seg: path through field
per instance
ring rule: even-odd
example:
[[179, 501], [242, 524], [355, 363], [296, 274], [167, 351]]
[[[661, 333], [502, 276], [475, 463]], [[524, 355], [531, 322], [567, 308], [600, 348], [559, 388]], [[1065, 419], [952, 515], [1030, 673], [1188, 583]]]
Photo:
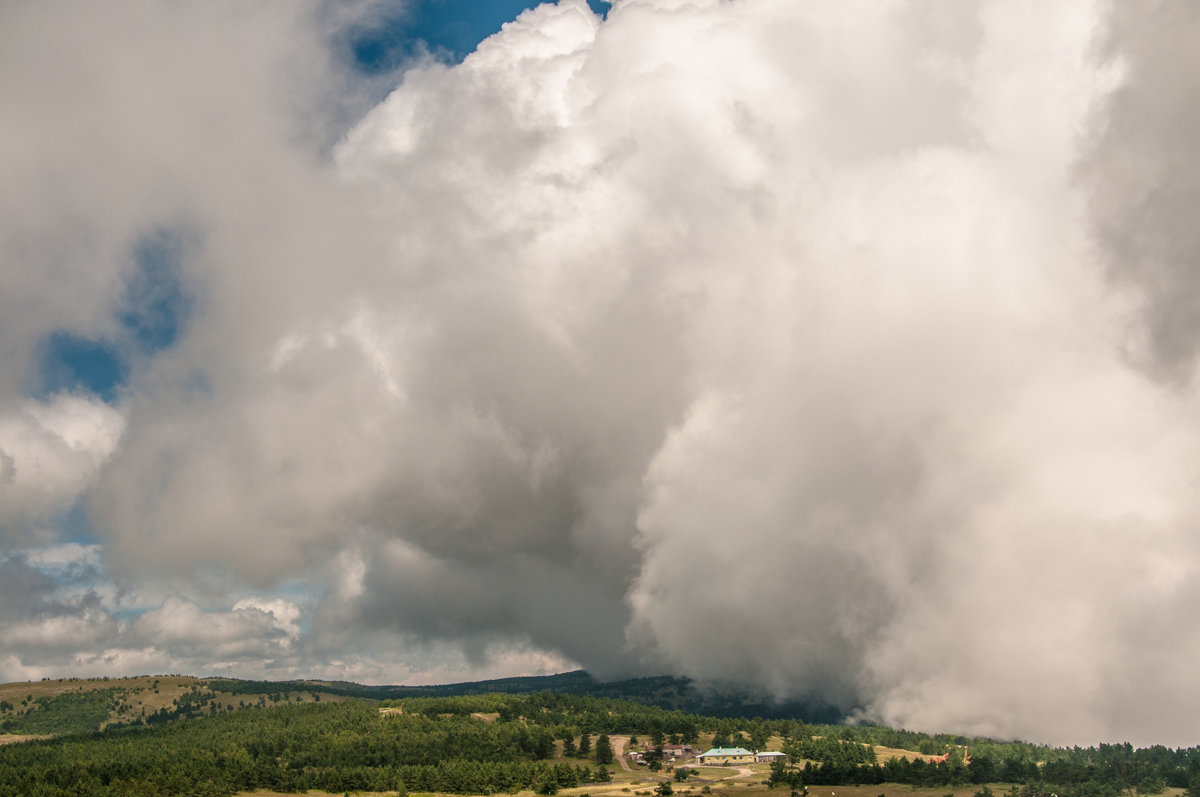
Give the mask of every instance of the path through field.
[[610, 741], [615, 759], [625, 771], [632, 771], [624, 752], [627, 743], [630, 738], [627, 736], [610, 736]]
[[721, 781], [730, 780], [741, 777], [747, 777], [751, 776], [755, 773], [751, 768], [745, 767], [738, 767], [736, 773], [720, 778]]

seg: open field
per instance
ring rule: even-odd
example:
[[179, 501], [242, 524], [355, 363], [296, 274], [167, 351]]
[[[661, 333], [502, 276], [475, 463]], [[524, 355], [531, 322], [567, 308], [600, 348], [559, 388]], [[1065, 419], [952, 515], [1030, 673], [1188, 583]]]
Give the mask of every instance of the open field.
[[[919, 788], [896, 784], [884, 784], [871, 786], [809, 786], [809, 797], [916, 797], [972, 797], [980, 787], [974, 785], [952, 789], [947, 787]], [[770, 794], [786, 797], [789, 792], [782, 788], [770, 790], [757, 779], [750, 779], [709, 784], [709, 792], [704, 792], [701, 784], [692, 785], [673, 783], [677, 797], [766, 797]], [[559, 797], [645, 797], [652, 794], [659, 780], [670, 780], [669, 776], [661, 779], [644, 779], [627, 783], [596, 784], [560, 790]], [[240, 792], [236, 797], [303, 797], [298, 794], [283, 794], [267, 791]], [[460, 795], [413, 792], [407, 797], [464, 797]], [[339, 797], [322, 791], [307, 791], [307, 797]], [[531, 790], [516, 792], [515, 797], [541, 797]], [[1005, 784], [989, 784], [993, 791], [1000, 794], [1009, 787]], [[352, 792], [358, 795], [395, 795], [397, 792]], [[1162, 797], [1179, 797], [1181, 790], [1168, 790]]]
[[[809, 786], [808, 797], [949, 797], [974, 797], [980, 786], [918, 788], [900, 784], [883, 784], [864, 786]], [[767, 797], [771, 795], [785, 797], [790, 793], [784, 788], [768, 789], [758, 777], [710, 784], [673, 783], [677, 797]], [[560, 790], [557, 794], [563, 797], [645, 797], [652, 794], [658, 782], [671, 779], [669, 775], [661, 778], [637, 778], [617, 780], [609, 784], [596, 784]], [[297, 794], [289, 795], [266, 791], [240, 792], [236, 797], [303, 797]], [[1002, 795], [1009, 789], [1011, 784], [987, 784], [996, 795]], [[462, 795], [436, 794], [412, 792], [407, 797], [463, 797]], [[1182, 797], [1183, 789], [1167, 788], [1160, 797]], [[310, 797], [339, 797], [322, 791], [309, 791], [304, 794]], [[515, 797], [541, 797], [532, 791], [527, 790], [516, 793]], [[360, 795], [395, 795], [397, 792], [354, 792]], [[704, 785], [709, 785], [709, 792], [703, 792]]]
[[31, 702], [42, 697], [53, 697], [69, 692], [78, 692], [117, 688], [132, 691], [150, 690], [156, 684], [162, 692], [173, 691], [180, 694], [189, 685], [199, 680], [195, 678], [179, 676], [135, 676], [121, 678], [57, 679], [32, 682], [21, 682], [0, 684], [0, 700], [15, 703], [22, 701]]
[[927, 761], [931, 759], [931, 756], [923, 754], [913, 751], [874, 745], [877, 761], [881, 766], [890, 760], [901, 758], [913, 760], [922, 759]]
[[51, 738], [45, 735], [6, 734], [0, 734], [0, 745], [11, 744], [26, 741], [40, 739]]
[[195, 678], [179, 676], [138, 676], [122, 678], [98, 679], [62, 679], [0, 684], [0, 718], [19, 716], [38, 709], [38, 699], [53, 699], [66, 695], [111, 690], [117, 699], [116, 706], [110, 713], [107, 722], [129, 721], [172, 706], [189, 691], [200, 688], [200, 681]]
[[[257, 791], [240, 792], [234, 797], [341, 797], [341, 795], [317, 790], [308, 790], [302, 794], [294, 793], [282, 793], [273, 791], [259, 790]], [[389, 792], [354, 792], [354, 794], [371, 795], [396, 795], [398, 792], [393, 791]], [[461, 795], [455, 795], [452, 797], [464, 797]], [[414, 797], [413, 794], [408, 797]]]

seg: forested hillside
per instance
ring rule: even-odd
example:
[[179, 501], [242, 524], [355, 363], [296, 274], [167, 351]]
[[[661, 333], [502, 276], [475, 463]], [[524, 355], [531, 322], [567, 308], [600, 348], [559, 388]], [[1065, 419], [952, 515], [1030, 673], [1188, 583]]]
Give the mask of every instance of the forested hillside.
[[[222, 795], [255, 788], [295, 791], [317, 788], [334, 791], [411, 789], [470, 794], [533, 789], [545, 794], [583, 783], [608, 781], [610, 770], [585, 758], [553, 761], [558, 738], [576, 732], [559, 721], [570, 719], [596, 723], [607, 714], [612, 728], [691, 727], [692, 722], [682, 715], [632, 703], [591, 704], [582, 712], [537, 697], [443, 698], [400, 702], [395, 711], [382, 711], [363, 702], [288, 704], [228, 713], [156, 727], [125, 728], [21, 743], [0, 748], [0, 794], [4, 797], [69, 794], [109, 795], [150, 794]], [[500, 709], [505, 719], [490, 721], [470, 716], [479, 709]], [[529, 718], [514, 717], [513, 711], [529, 712]]]
[[740, 689], [700, 689], [690, 678], [659, 676], [603, 682], [581, 670], [556, 675], [521, 677], [431, 686], [367, 686], [346, 682], [309, 681], [265, 682], [211, 679], [207, 682], [216, 690], [233, 693], [249, 693], [313, 691], [359, 698], [378, 699], [458, 696], [489, 693], [523, 694], [543, 692], [630, 700], [667, 709], [718, 717], [801, 718], [818, 722], [837, 722], [842, 715], [837, 709], [815, 697], [802, 700], [777, 701]]
[[601, 683], [583, 670], [548, 676], [522, 677], [431, 686], [363, 685], [358, 683], [302, 680], [286, 681], [255, 681], [219, 678], [202, 679], [185, 676], [145, 676], [115, 679], [68, 679], [0, 685], [0, 733], [54, 735], [131, 724], [155, 724], [282, 702], [312, 702], [354, 699], [376, 701], [423, 697], [450, 697], [492, 693], [519, 694], [550, 693], [626, 700], [670, 710], [719, 717], [803, 718], [810, 721], [837, 722], [838, 712], [818, 701], [776, 703], [743, 691], [708, 691], [699, 689], [688, 679], [663, 676]]
[[387, 700], [346, 699], [346, 694], [297, 702], [300, 691], [261, 682], [242, 697], [195, 683], [179, 682], [189, 699], [172, 698], [178, 711], [167, 719], [197, 713], [193, 718], [97, 726], [113, 709], [131, 701], [131, 683], [34, 696], [29, 684], [20, 713], [8, 717], [29, 732], [59, 735], [0, 746], [0, 797], [49, 797], [55, 795], [225, 795], [257, 789], [296, 793], [315, 788], [343, 794], [352, 791], [437, 792], [451, 794], [554, 793], [562, 789], [591, 790], [619, 797], [629, 785], [603, 786], [616, 774], [630, 778], [614, 761], [612, 741], [639, 741], [646, 767], [632, 777], [648, 777], [660, 795], [669, 794], [672, 777], [660, 750], [665, 743], [781, 749], [786, 759], [728, 775], [717, 767], [702, 775], [695, 764], [677, 763], [673, 780], [717, 784], [728, 795], [730, 777], [751, 777], [797, 795], [811, 787], [890, 783], [949, 791], [966, 786], [978, 797], [989, 797], [994, 786], [1016, 797], [1128, 797], [1186, 789], [1188, 797], [1200, 797], [1200, 749], [1134, 748], [1127, 744], [1065, 749], [1023, 743], [917, 733], [880, 727], [809, 724], [799, 719], [731, 718], [674, 711], [629, 700], [559, 693], [443, 695]]
[[209, 681], [187, 676], [170, 675], [107, 679], [64, 679], [0, 685], [0, 734], [37, 735], [60, 735], [133, 725], [157, 725], [255, 706], [261, 707], [282, 702], [313, 702], [346, 700], [345, 695], [322, 690], [316, 685], [299, 688], [277, 686], [268, 682], [254, 682], [255, 689], [228, 689], [228, 685], [243, 685], [251, 682]]

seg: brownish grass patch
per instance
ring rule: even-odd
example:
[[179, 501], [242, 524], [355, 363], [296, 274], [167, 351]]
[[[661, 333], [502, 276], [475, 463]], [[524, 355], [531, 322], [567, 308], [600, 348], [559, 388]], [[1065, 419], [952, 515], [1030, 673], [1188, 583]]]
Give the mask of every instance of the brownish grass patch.
[[[195, 693], [214, 696], [211, 705], [212, 711], [228, 711], [253, 706], [261, 701], [266, 705], [273, 705], [267, 694], [232, 694], [211, 690], [204, 679], [188, 676], [162, 675], [102, 679], [60, 679], [43, 681], [0, 684], [0, 701], [6, 701], [13, 706], [11, 710], [0, 712], [0, 717], [19, 715], [29, 711], [38, 698], [53, 697], [63, 694], [112, 689], [118, 690], [119, 707], [109, 715], [107, 722], [134, 722], [165, 709], [171, 711], [184, 694]], [[316, 701], [341, 702], [352, 698], [320, 692], [305, 691], [285, 693], [285, 702], [312, 702]]]
[[0, 734], [0, 745], [12, 744], [25, 741], [49, 738], [48, 736], [42, 735], [3, 734]]
[[874, 747], [876, 754], [877, 764], [884, 765], [887, 761], [895, 759], [907, 759], [912, 760], [921, 759], [928, 760], [931, 756], [915, 751], [876, 745]]

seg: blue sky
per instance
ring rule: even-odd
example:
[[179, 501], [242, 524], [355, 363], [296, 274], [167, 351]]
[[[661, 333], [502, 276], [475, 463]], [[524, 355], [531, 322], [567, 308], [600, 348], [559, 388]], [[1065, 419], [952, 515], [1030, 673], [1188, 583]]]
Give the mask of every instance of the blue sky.
[[[392, 68], [403, 63], [422, 48], [451, 61], [459, 61], [486, 37], [498, 31], [503, 23], [513, 20], [521, 12], [538, 4], [522, 0], [421, 0], [411, 6], [398, 6], [395, 14], [383, 16], [384, 25], [362, 32], [351, 40], [351, 49], [361, 68], [367, 71]], [[589, 5], [596, 14], [605, 14], [609, 4], [598, 0], [588, 0]]]

